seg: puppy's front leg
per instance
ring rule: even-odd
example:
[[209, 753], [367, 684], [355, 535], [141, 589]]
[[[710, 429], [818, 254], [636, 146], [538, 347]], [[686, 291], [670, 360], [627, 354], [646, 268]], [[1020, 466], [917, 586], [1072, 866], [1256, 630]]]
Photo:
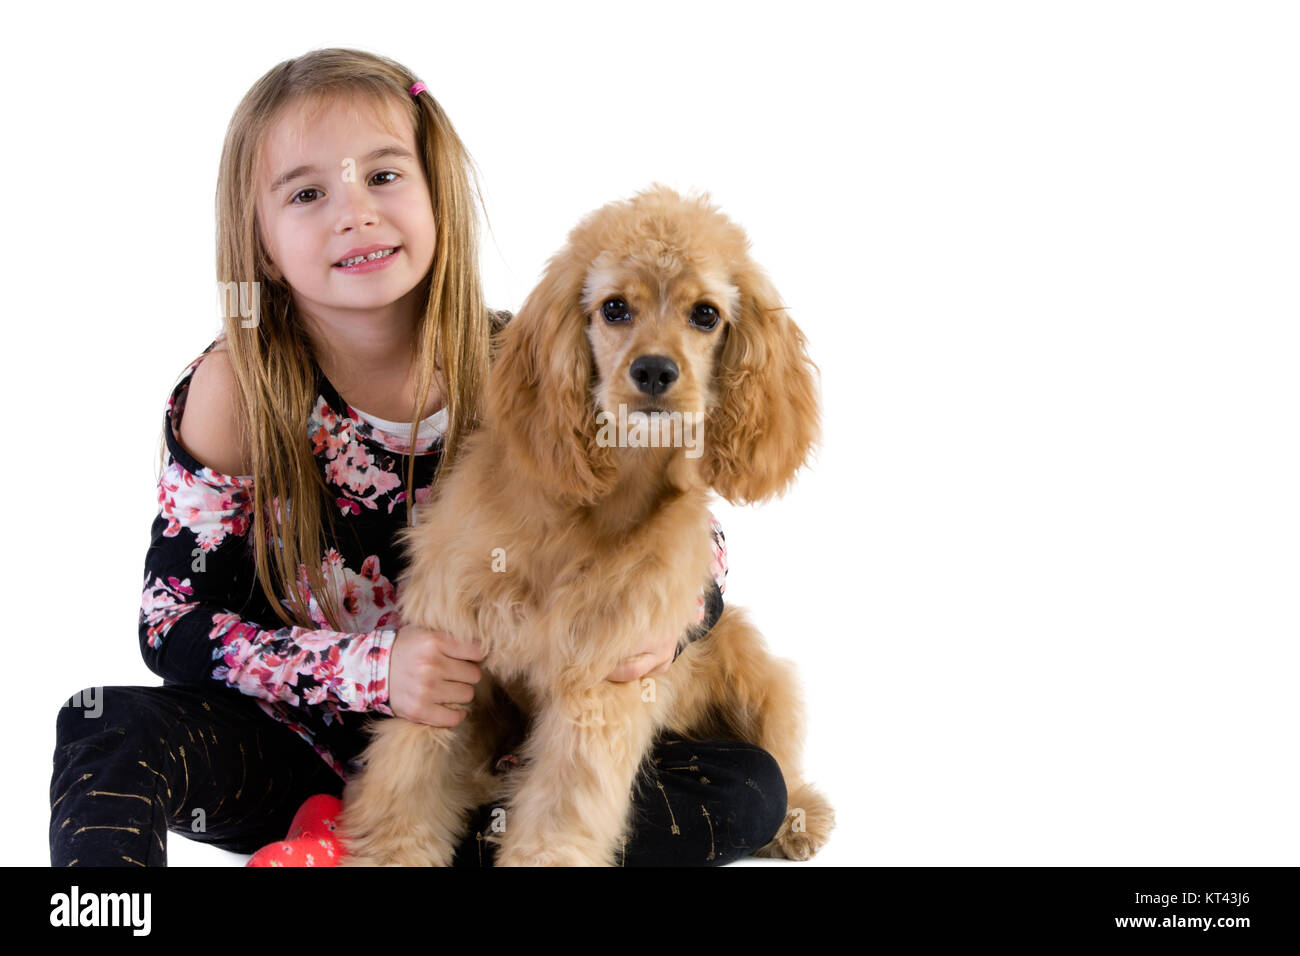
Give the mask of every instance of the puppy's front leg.
[[535, 716], [525, 751], [525, 762], [508, 805], [505, 832], [497, 858], [497, 866], [546, 865], [595, 866], [614, 865], [629, 820], [633, 785], [642, 761], [652, 744], [655, 727], [655, 704], [643, 702], [639, 682], [619, 684], [603, 682], [596, 689], [548, 701]]
[[488, 730], [493, 716], [489, 707], [492, 683], [486, 676], [476, 687], [476, 700], [468, 717], [456, 728], [435, 727], [397, 718], [384, 720], [373, 729], [373, 738], [363, 755], [363, 770], [347, 782], [343, 795], [340, 832], [345, 851], [341, 865], [450, 866], [472, 809], [487, 798], [486, 769], [494, 737]]

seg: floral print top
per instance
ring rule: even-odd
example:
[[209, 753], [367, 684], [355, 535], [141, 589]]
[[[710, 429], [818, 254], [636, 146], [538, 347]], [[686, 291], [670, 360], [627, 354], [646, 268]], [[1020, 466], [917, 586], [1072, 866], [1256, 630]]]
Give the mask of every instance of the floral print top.
[[[299, 592], [317, 627], [282, 626], [257, 581], [250, 531], [252, 527], [252, 476], [223, 475], [199, 463], [181, 446], [178, 436], [192, 375], [205, 356], [224, 340], [224, 332], [183, 373], [168, 398], [163, 429], [167, 451], [145, 565], [139, 625], [140, 647], [147, 665], [168, 684], [217, 684], [222, 692], [252, 697], [267, 715], [287, 725], [345, 780], [360, 767], [356, 760], [367, 743], [362, 724], [376, 715], [390, 716], [387, 685], [389, 656], [398, 628], [396, 582], [406, 562], [392, 539], [407, 520], [406, 455], [415, 453], [416, 505], [428, 499], [441, 455], [445, 411], [423, 421], [414, 449], [408, 447], [409, 427], [399, 434], [382, 429], [379, 420], [347, 404], [316, 365], [318, 397], [304, 429], [329, 490], [337, 537], [322, 559], [323, 579], [332, 587], [343, 617], [343, 630], [333, 630], [309, 589], [305, 566], [299, 566]], [[700, 622], [687, 639], [701, 637], [720, 616], [727, 569], [725, 539], [715, 518], [711, 520], [714, 582], [700, 595]]]

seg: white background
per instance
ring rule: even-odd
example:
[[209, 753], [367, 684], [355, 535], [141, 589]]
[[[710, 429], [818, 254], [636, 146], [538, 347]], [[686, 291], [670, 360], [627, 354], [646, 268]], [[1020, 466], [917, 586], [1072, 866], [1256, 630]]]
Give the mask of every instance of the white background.
[[[394, 57], [423, 77], [480, 165], [491, 232], [485, 232], [484, 278], [494, 306], [515, 309], [579, 215], [654, 182], [705, 190], [740, 223], [809, 339], [822, 372], [826, 433], [821, 455], [786, 499], [743, 510], [718, 505], [731, 553], [728, 602], [747, 605], [779, 654], [797, 659], [809, 700], [808, 770], [837, 806], [840, 824], [818, 862], [838, 864], [1296, 865], [1297, 861], [1296, 654], [1300, 465], [1296, 432], [1300, 217], [1300, 26], [1293, 6], [1261, 3], [662, 3], [19, 5], [6, 25], [3, 261], [7, 283], [2, 405], [8, 425], [3, 494], [10, 665], [1, 701], [7, 749], [4, 862], [44, 865], [55, 715], [82, 686], [160, 683], [140, 659], [136, 624], [163, 409], [176, 375], [216, 334], [212, 205], [222, 134], [239, 97], [270, 66], [319, 46], [356, 46]], [[173, 865], [244, 859], [171, 837]]]

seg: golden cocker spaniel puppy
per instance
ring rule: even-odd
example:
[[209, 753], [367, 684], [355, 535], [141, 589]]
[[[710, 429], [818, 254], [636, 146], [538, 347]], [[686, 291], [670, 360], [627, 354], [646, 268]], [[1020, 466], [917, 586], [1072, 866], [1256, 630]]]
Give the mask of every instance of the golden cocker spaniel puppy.
[[[652, 681], [613, 683], [604, 678], [651, 636], [680, 632], [697, 619], [700, 590], [710, 578], [709, 491], [740, 505], [783, 494], [819, 437], [817, 388], [804, 337], [749, 254], [745, 233], [708, 203], [656, 186], [627, 201], [607, 205], [582, 220], [499, 340], [480, 423], [438, 495], [402, 534], [410, 565], [398, 581], [401, 621], [480, 641], [487, 654], [467, 717], [456, 728], [439, 728], [395, 718], [375, 722], [361, 772], [347, 783], [340, 826], [349, 864], [449, 865], [474, 808], [497, 801], [506, 812], [497, 865], [610, 865], [629, 821], [636, 775], [658, 732], [745, 740], [772, 753], [786, 779], [790, 813], [762, 855], [807, 859], [823, 844], [834, 822], [831, 806], [804, 779], [800, 765], [802, 701], [790, 664], [773, 658], [742, 610], [727, 606], [711, 630]], [[520, 769], [495, 777], [491, 765], [508, 727], [502, 693], [529, 719]]]

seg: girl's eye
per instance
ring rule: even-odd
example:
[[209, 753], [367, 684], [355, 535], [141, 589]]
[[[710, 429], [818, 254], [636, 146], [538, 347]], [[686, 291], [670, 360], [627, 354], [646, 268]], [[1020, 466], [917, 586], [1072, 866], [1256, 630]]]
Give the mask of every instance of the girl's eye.
[[693, 325], [706, 331], [714, 328], [719, 320], [719, 314], [716, 308], [706, 303], [699, 303], [694, 307], [690, 321]]
[[[308, 204], [318, 199], [321, 191], [312, 187], [301, 190], [295, 194], [291, 201], [294, 204]], [[380, 171], [371, 176], [371, 185], [386, 185], [396, 180], [400, 175], [394, 171]], [[375, 181], [377, 177], [393, 177], [377, 182]], [[313, 197], [304, 200], [303, 196], [313, 193]]]
[[612, 298], [605, 301], [601, 308], [602, 313], [607, 321], [613, 323], [626, 321], [630, 319], [630, 310], [625, 301], [619, 298]]

